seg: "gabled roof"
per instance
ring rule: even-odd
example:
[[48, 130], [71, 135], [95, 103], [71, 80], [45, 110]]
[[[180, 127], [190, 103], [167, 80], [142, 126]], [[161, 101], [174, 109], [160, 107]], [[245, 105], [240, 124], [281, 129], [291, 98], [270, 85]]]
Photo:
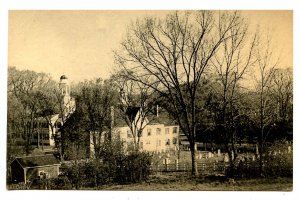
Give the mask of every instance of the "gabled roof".
[[[171, 126], [178, 125], [178, 123], [174, 120], [165, 112], [160, 112], [158, 116], [153, 114], [149, 114], [147, 117], [148, 122], [149, 120], [149, 125], [154, 124], [163, 124], [166, 126]], [[130, 121], [134, 121], [134, 120], [138, 114], [138, 112], [142, 112], [140, 107], [128, 107], [126, 110], [125, 114], [129, 117]], [[118, 113], [115, 117], [114, 122], [115, 120], [115, 125], [120, 127], [124, 126], [128, 126], [128, 125], [125, 120], [121, 115], [122, 115], [122, 113]]]
[[42, 155], [38, 156], [34, 156], [18, 157], [15, 160], [24, 168], [29, 168], [42, 166], [55, 165], [59, 165], [60, 163], [58, 159], [53, 155]]
[[178, 123], [174, 120], [165, 112], [160, 112], [158, 116], [154, 116], [150, 119], [150, 123], [148, 124], [164, 124], [166, 126], [178, 125]]
[[[132, 122], [134, 121], [139, 111], [141, 110], [140, 107], [128, 107], [125, 112], [125, 115], [127, 118], [128, 116], [129, 121]], [[121, 111], [119, 113], [116, 109], [115, 114], [115, 116], [114, 121], [115, 125], [120, 127], [124, 126], [128, 126], [128, 125], [123, 115], [124, 115]]]
[[126, 109], [126, 113], [125, 114], [129, 117], [130, 121], [133, 121], [135, 118], [140, 109], [140, 107], [129, 107]]

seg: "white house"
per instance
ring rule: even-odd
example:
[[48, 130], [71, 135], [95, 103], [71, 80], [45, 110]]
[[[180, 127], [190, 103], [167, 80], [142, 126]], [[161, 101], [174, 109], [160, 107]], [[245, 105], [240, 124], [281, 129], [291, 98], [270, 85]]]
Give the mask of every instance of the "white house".
[[144, 120], [141, 120], [142, 117], [140, 116], [142, 111], [141, 109], [131, 109], [131, 112], [125, 112], [130, 115], [134, 118], [132, 125], [124, 122], [120, 124], [116, 124], [115, 129], [115, 133], [119, 134], [120, 138], [124, 143], [127, 148], [133, 144], [134, 140], [133, 136], [132, 131], [129, 126], [140, 126], [136, 128], [142, 129], [142, 132], [140, 138], [139, 146], [141, 151], [160, 152], [164, 152], [174, 150], [179, 150], [179, 126], [177, 125], [166, 116], [164, 115], [156, 116], [150, 121], [146, 116]]

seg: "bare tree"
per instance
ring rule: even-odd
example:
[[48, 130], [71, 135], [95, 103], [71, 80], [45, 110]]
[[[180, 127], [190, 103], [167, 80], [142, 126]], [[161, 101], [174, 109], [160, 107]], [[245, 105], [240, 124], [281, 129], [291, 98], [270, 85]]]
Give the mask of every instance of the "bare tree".
[[[257, 38], [256, 34], [251, 35], [248, 30], [248, 25], [241, 17], [237, 17], [237, 23], [240, 25], [230, 27], [230, 32], [232, 36], [226, 40], [224, 40], [211, 60], [217, 80], [217, 87], [213, 87], [219, 98], [219, 103], [220, 109], [218, 122], [215, 125], [221, 128], [220, 133], [222, 133], [222, 139], [225, 145], [225, 148], [228, 154], [231, 168], [233, 168], [238, 154], [236, 147], [236, 145], [238, 138], [236, 128], [236, 119], [245, 114], [242, 108], [237, 108], [242, 95], [238, 95], [241, 88], [243, 79], [244, 79], [248, 69], [254, 65], [256, 61], [254, 54], [254, 50]], [[222, 34], [222, 25], [219, 28], [219, 34]]]
[[115, 74], [112, 78], [116, 84], [116, 86], [119, 90], [120, 102], [118, 107], [121, 112], [121, 117], [126, 123], [130, 130], [131, 134], [133, 138], [133, 147], [134, 151], [138, 151], [140, 148], [140, 138], [144, 129], [155, 117], [153, 108], [155, 103], [152, 89], [139, 82], [135, 81], [130, 78], [132, 74], [128, 71], [122, 71]]
[[291, 116], [292, 111], [293, 85], [293, 72], [291, 68], [285, 69], [276, 68], [274, 72], [274, 76], [273, 80], [274, 84], [272, 90], [272, 95], [275, 99], [277, 103], [278, 108], [277, 111], [277, 121], [286, 121], [291, 120], [292, 122], [292, 114]]
[[256, 48], [257, 68], [256, 67], [257, 74], [255, 75], [256, 85], [256, 90], [258, 97], [258, 101], [257, 108], [255, 114], [259, 130], [258, 141], [259, 165], [259, 170], [262, 176], [263, 157], [264, 152], [265, 154], [265, 144], [266, 142], [272, 127], [274, 126], [274, 110], [276, 110], [274, 103], [271, 98], [271, 92], [274, 85], [274, 76], [275, 70], [278, 64], [278, 60], [271, 49], [272, 48], [271, 43], [269, 36], [266, 38], [259, 38], [258, 43]]
[[173, 117], [177, 120], [182, 131], [188, 138], [191, 147], [192, 169], [192, 175], [198, 175], [195, 153], [196, 115], [195, 106], [199, 94], [197, 89], [206, 69], [210, 64], [212, 58], [221, 44], [233, 36], [231, 31], [233, 27], [241, 26], [240, 19], [238, 12], [221, 12], [199, 11], [196, 12], [176, 12], [168, 15], [164, 20], [148, 17], [141, 20], [137, 20], [136, 23], [129, 27], [129, 31], [126, 38], [122, 43], [122, 50], [115, 54], [117, 64], [128, 72], [135, 72], [132, 74], [128, 73], [129, 78], [140, 83], [156, 92], [169, 103], [168, 110]]

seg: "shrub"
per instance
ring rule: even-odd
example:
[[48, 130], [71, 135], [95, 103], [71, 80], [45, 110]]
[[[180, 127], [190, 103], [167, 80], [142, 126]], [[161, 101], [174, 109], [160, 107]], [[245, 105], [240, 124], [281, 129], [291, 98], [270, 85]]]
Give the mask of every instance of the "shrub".
[[56, 190], [68, 190], [72, 188], [72, 186], [69, 180], [66, 176], [61, 176], [54, 178], [50, 179], [48, 184], [49, 188], [49, 189]]
[[83, 185], [85, 181], [84, 168], [84, 164], [80, 163], [75, 163], [70, 166], [66, 168], [66, 170], [64, 174], [70, 182], [72, 188], [78, 189]]
[[289, 144], [291, 146], [288, 142], [283, 140], [284, 141], [277, 141], [271, 145], [267, 147], [267, 149], [266, 153], [264, 157], [264, 163], [263, 172], [265, 176], [274, 177], [272, 176], [281, 177], [291, 177], [293, 174], [293, 155], [292, 151], [288, 153], [288, 148]]
[[139, 182], [147, 180], [150, 174], [151, 157], [148, 153], [140, 152], [134, 152], [122, 157], [118, 157], [118, 159], [116, 159], [116, 165], [117, 167], [114, 179], [115, 182], [122, 183], [132, 183]]
[[102, 160], [96, 159], [92, 161], [81, 163], [74, 163], [70, 166], [66, 167], [64, 174], [63, 173], [64, 178], [60, 177], [59, 179], [56, 179], [51, 182], [51, 189], [59, 189], [60, 187], [63, 189], [70, 189], [72, 188], [79, 189], [82, 187], [94, 187], [99, 188], [100, 186], [112, 183], [117, 183], [121, 184], [128, 183], [134, 183], [143, 181], [147, 180], [150, 174], [151, 157], [148, 153], [140, 152], [132, 152], [127, 155], [123, 154], [111, 154], [109, 159]]
[[[263, 160], [262, 175], [266, 177], [291, 177], [293, 174], [293, 153], [288, 151], [289, 142], [284, 141], [275, 141], [274, 143], [267, 145], [265, 153], [262, 158]], [[227, 169], [226, 172], [233, 174], [237, 177], [243, 177], [252, 178], [261, 176], [259, 169], [259, 159], [254, 161], [245, 159], [244, 161], [240, 160], [238, 164], [232, 169]], [[233, 170], [230, 173], [229, 170]]]

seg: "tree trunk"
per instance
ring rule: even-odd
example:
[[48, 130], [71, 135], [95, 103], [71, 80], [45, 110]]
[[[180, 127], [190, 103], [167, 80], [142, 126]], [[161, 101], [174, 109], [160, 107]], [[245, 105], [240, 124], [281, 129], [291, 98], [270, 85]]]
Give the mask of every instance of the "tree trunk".
[[39, 150], [40, 146], [40, 131], [37, 131], [37, 147]]
[[263, 151], [264, 153], [263, 146], [263, 136], [264, 132], [263, 134], [263, 129], [261, 130], [261, 134], [260, 138], [261, 136], [259, 143], [259, 147], [258, 151], [259, 155], [259, 176], [263, 177]]
[[191, 144], [191, 149], [190, 147], [191, 152], [192, 164], [192, 176], [198, 176], [197, 162], [196, 157], [196, 153], [197, 151], [195, 149], [195, 143], [193, 142], [189, 143]]
[[41, 130], [42, 142], [42, 151], [44, 151], [44, 136], [42, 131]]

